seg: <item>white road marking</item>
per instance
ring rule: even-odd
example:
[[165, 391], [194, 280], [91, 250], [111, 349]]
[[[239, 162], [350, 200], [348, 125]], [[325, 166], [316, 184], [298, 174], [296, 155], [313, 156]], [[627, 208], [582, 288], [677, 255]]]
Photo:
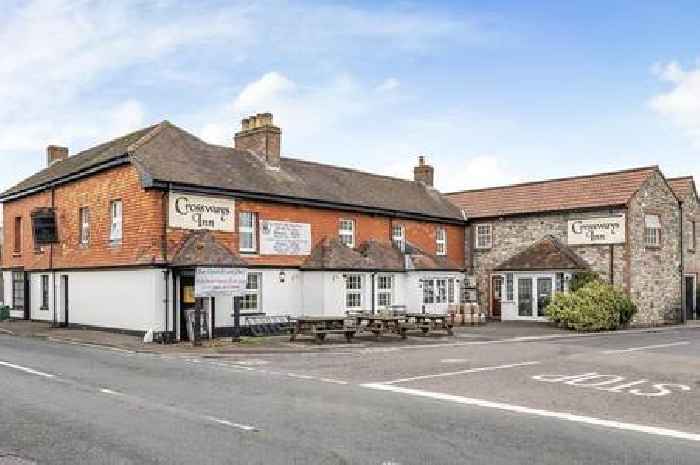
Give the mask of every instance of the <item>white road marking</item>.
[[394, 380], [381, 383], [388, 385], [420, 380], [457, 375], [492, 371], [511, 368], [536, 365], [542, 363], [538, 361], [529, 361], [519, 363], [494, 366], [481, 367], [452, 372], [424, 375]]
[[121, 396], [125, 394], [123, 394], [119, 392], [111, 390], [112, 389], [103, 388], [99, 390], [101, 391], [100, 392], [105, 394], [117, 396]]
[[383, 384], [363, 384], [362, 387], [377, 390], [393, 392], [451, 402], [460, 404], [500, 410], [515, 413], [552, 418], [567, 421], [621, 430], [686, 440], [700, 442], [700, 434], [693, 433], [653, 426], [622, 422], [562, 412], [551, 411], [504, 403], [440, 393]]
[[672, 343], [652, 345], [648, 346], [636, 347], [614, 350], [608, 350], [601, 352], [604, 354], [612, 354], [639, 351], [661, 348], [664, 348], [690, 344], [690, 341], [681, 341]]
[[18, 370], [27, 373], [47, 378], [55, 378], [55, 375], [39, 371], [26, 367], [7, 362], [0, 361], [0, 366], [4, 366]]
[[445, 359], [441, 359], [440, 362], [443, 363], [450, 364], [459, 363], [463, 363], [468, 361], [468, 359], [458, 358], [449, 358]]
[[256, 432], [260, 430], [253, 426], [230, 422], [230, 421], [213, 417], [204, 417], [211, 421], [227, 426], [245, 431], [249, 431]]

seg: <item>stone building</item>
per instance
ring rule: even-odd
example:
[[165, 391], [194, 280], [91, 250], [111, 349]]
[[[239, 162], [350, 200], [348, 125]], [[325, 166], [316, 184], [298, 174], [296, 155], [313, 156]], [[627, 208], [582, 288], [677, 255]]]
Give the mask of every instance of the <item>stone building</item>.
[[657, 166], [621, 171], [451, 193], [445, 195], [463, 210], [468, 219], [466, 231], [466, 268], [475, 274], [480, 288], [480, 303], [493, 318], [508, 320], [539, 320], [545, 318], [544, 309], [554, 293], [565, 291], [573, 274], [582, 271], [594, 271], [607, 281], [627, 291], [639, 308], [635, 323], [649, 325], [677, 321], [683, 318], [682, 304], [684, 283], [681, 265], [681, 212], [679, 199]]
[[700, 269], [700, 255], [697, 250], [697, 223], [700, 218], [700, 204], [695, 184], [691, 175], [686, 177], [674, 178], [668, 180], [674, 192], [681, 203], [683, 219], [683, 262], [684, 276], [683, 280], [684, 290], [685, 317], [689, 320], [695, 320], [700, 318], [697, 307], [698, 299], [698, 289], [697, 282]]

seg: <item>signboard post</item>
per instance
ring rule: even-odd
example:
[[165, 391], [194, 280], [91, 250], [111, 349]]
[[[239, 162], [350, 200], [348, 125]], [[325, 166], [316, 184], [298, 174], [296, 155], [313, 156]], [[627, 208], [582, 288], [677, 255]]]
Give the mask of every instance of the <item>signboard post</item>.
[[247, 270], [238, 268], [197, 268], [195, 274], [195, 293], [196, 297], [204, 297], [229, 296], [233, 297], [234, 307], [234, 316], [233, 338], [234, 343], [240, 341], [240, 298], [244, 295], [247, 285]]
[[568, 231], [567, 238], [568, 245], [604, 245], [621, 244], [625, 243], [626, 237], [626, 223], [624, 214], [614, 216], [597, 218], [570, 220], [568, 222]]

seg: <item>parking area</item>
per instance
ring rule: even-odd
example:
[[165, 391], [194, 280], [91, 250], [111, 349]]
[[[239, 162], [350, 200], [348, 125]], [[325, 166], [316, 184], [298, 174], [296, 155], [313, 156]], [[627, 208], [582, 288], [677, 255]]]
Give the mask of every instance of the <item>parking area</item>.
[[700, 403], [700, 328], [676, 328], [662, 330], [565, 337], [557, 333], [515, 337], [472, 340], [465, 337], [429, 345], [405, 345], [358, 347], [337, 346], [329, 351], [305, 354], [272, 354], [238, 361], [264, 373], [289, 374], [312, 380], [332, 380], [398, 396], [427, 398], [439, 402], [467, 405], [525, 415], [547, 417], [555, 421], [570, 421], [619, 430], [627, 430], [700, 442], [700, 424], [697, 420], [697, 407]]

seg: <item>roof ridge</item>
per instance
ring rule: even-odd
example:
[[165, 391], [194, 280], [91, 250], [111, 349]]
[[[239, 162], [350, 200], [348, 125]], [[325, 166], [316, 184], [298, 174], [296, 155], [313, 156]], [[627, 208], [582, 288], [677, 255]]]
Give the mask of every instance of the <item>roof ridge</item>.
[[659, 165], [648, 165], [650, 166], [637, 167], [613, 171], [596, 173], [557, 178], [546, 179], [505, 185], [471, 189], [443, 193], [441, 194], [446, 196], [466, 193], [479, 192], [492, 190], [505, 189], [516, 187], [520, 187], [572, 180], [591, 178], [639, 171], [654, 170], [659, 170]]
[[408, 182], [417, 184], [422, 185], [422, 184], [412, 180], [405, 178], [375, 173], [355, 168], [335, 165], [327, 163], [323, 163], [294, 157], [284, 156], [286, 157], [280, 157], [284, 160], [287, 160], [315, 165], [320, 166], [357, 173], [365, 175], [397, 181]]
[[679, 176], [677, 177], [667, 178], [666, 177], [667, 181], [671, 181], [688, 180], [694, 181], [694, 176], [692, 175], [687, 175], [685, 176]]

